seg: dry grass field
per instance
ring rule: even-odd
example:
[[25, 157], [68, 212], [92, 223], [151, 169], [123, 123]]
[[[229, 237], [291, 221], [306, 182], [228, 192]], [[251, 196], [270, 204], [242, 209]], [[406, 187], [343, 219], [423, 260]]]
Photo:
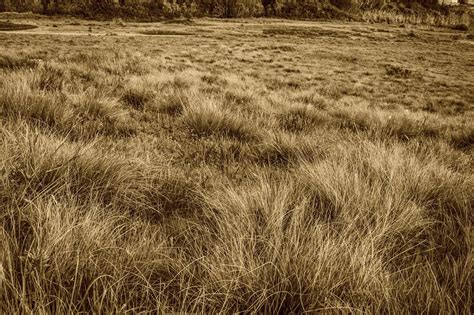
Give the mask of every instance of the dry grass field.
[[0, 313], [123, 313], [182, 312], [335, 313], [469, 313], [472, 302], [472, 211], [474, 192], [474, 42], [472, 33], [438, 28], [337, 22], [303, 22], [267, 19], [227, 20], [201, 19], [145, 24], [119, 21], [100, 22], [22, 15], [2, 25], [23, 24], [22, 29], [0, 33]]

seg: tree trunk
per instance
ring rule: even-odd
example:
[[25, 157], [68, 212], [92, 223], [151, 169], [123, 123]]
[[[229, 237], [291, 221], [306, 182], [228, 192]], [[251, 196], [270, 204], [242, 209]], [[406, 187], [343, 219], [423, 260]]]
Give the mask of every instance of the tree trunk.
[[43, 14], [46, 15], [48, 11], [48, 7], [50, 2], [50, 0], [42, 0]]

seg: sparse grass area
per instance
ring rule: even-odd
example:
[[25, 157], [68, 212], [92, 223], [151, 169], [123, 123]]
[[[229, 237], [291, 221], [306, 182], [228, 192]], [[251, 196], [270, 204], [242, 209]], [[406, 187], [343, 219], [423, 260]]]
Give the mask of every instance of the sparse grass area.
[[392, 313], [469, 313], [472, 302], [472, 211], [474, 191], [474, 89], [471, 67], [472, 44], [462, 31], [416, 28], [408, 30], [399, 27], [345, 23], [246, 20], [242, 21], [177, 21], [166, 23], [166, 34], [154, 23], [150, 32], [156, 35], [202, 34], [177, 38], [162, 36], [129, 36], [143, 31], [143, 24], [96, 22], [92, 31], [86, 22], [55, 21], [54, 35], [46, 18], [34, 34], [0, 34], [0, 71], [0, 313], [174, 313], [295, 313], [340, 312], [377, 314]]

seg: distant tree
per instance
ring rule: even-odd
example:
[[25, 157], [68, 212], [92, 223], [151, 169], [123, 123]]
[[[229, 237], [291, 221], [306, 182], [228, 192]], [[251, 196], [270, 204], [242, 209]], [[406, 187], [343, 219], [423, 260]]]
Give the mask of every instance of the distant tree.
[[48, 7], [50, 3], [50, 0], [41, 0], [43, 14], [45, 14], [45, 16], [48, 12]]
[[354, 0], [331, 0], [330, 3], [340, 9], [345, 10], [349, 9], [354, 5], [356, 4], [356, 1]]
[[9, 0], [0, 0], [0, 12], [9, 11], [11, 7], [11, 5]]
[[97, 11], [101, 11], [103, 12], [113, 7], [114, 3], [114, 1], [112, 0], [95, 0], [93, 6], [93, 10]]
[[198, 0], [200, 1], [196, 1], [196, 4], [200, 13], [205, 14], [213, 15], [216, 11], [218, 7], [218, 2], [215, 0]]
[[274, 16], [276, 13], [276, 0], [261, 0], [264, 8], [265, 16], [268, 16], [269, 10], [270, 7], [272, 9]]
[[236, 13], [236, 4], [237, 0], [221, 0], [223, 1], [224, 11], [224, 16], [227, 18], [235, 17]]
[[48, 10], [51, 4], [53, 5], [55, 10], [58, 10], [60, 4], [64, 4], [63, 5], [66, 3], [65, 0], [41, 0], [41, 2], [43, 14], [48, 14]]

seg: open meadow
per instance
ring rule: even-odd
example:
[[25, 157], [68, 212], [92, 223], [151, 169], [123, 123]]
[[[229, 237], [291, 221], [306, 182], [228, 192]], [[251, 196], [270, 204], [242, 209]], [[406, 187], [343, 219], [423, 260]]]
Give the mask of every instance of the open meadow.
[[199, 19], [146, 23], [115, 21], [102, 22], [65, 18], [43, 18], [30, 14], [0, 14], [0, 313], [40, 313], [215, 312], [294, 313], [337, 312], [373, 314], [470, 313], [472, 301], [472, 262], [474, 179], [474, 36], [472, 32], [421, 26], [269, 19]]

